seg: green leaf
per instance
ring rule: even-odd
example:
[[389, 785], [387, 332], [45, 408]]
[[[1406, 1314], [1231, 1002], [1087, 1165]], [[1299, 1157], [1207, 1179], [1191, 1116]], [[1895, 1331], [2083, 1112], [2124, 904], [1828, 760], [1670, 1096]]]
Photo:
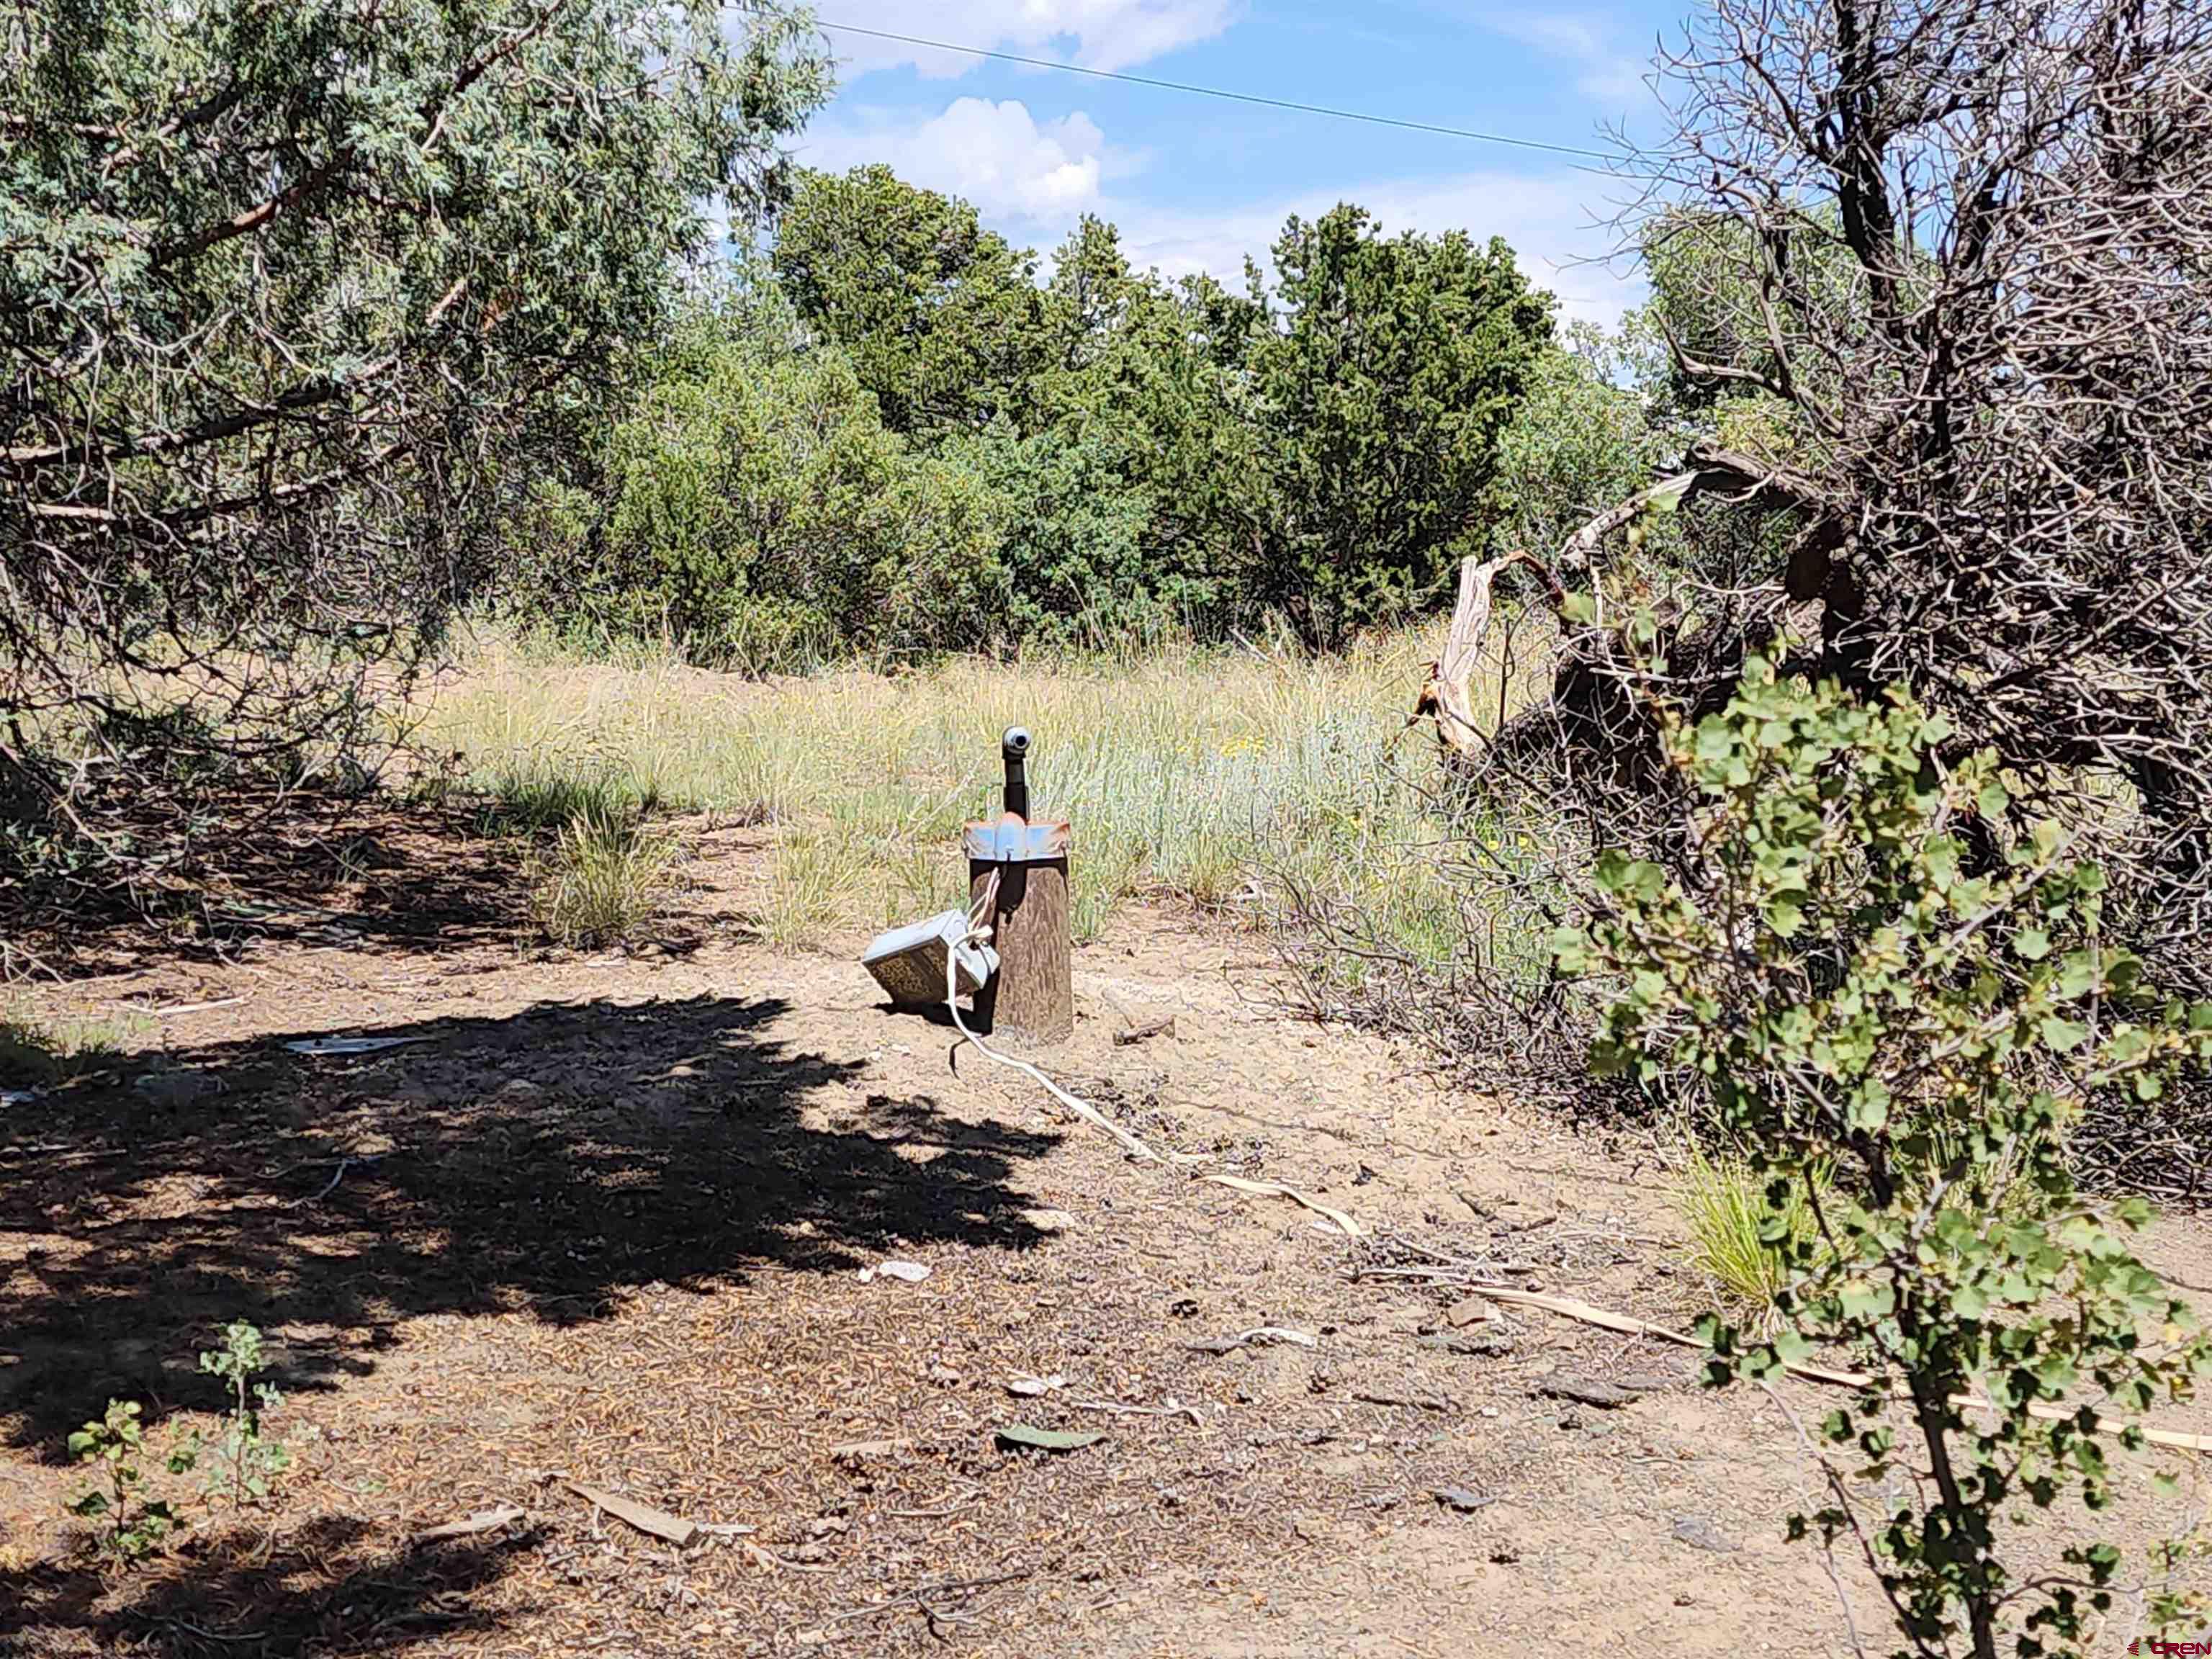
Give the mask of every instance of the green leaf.
[[1553, 959], [1561, 973], [1570, 977], [1578, 977], [1589, 971], [1592, 958], [1590, 941], [1580, 929], [1563, 927], [1554, 930], [1550, 938], [1550, 945]]
[[1643, 511], [1655, 517], [1670, 516], [1678, 511], [1698, 476], [1695, 472], [1686, 472], [1669, 478], [1651, 489], [1647, 495]]
[[2089, 1036], [2089, 1029], [2086, 1024], [2067, 1019], [2055, 1013], [2044, 1018], [2039, 1031], [2044, 1044], [2054, 1053], [2067, 1053], [2081, 1045]]

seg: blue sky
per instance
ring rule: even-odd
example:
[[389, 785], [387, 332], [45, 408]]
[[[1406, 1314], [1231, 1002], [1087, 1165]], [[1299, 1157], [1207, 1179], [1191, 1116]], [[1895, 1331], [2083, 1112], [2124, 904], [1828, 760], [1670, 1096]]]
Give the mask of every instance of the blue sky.
[[[885, 161], [914, 182], [967, 197], [1004, 234], [1048, 252], [1085, 210], [1114, 220], [1135, 261], [1176, 275], [1201, 269], [1234, 278], [1247, 252], [1261, 255], [1290, 211], [1310, 215], [1346, 199], [1370, 207], [1389, 230], [1461, 228], [1507, 238], [1530, 277], [1560, 294], [1565, 314], [1609, 323], [1642, 293], [1632, 270], [1584, 263], [1611, 252], [1613, 236], [1599, 227], [1621, 187], [1555, 155], [1230, 103], [886, 42], [828, 29], [842, 66], [840, 94], [794, 146], [802, 161], [831, 168]], [[1647, 127], [1656, 106], [1642, 78], [1656, 35], [1676, 26], [1680, 3], [1627, 0], [1615, 7], [1551, 9], [1473, 0], [817, 0], [821, 19], [1000, 51], [1570, 145], [1591, 146], [1607, 120]]]

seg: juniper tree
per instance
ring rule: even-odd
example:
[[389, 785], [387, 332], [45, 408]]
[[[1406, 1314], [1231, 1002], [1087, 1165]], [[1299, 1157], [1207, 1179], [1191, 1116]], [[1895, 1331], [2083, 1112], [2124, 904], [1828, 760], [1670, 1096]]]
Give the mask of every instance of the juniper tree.
[[702, 0], [56, 0], [0, 14], [0, 787], [15, 854], [46, 833], [143, 862], [160, 849], [118, 833], [149, 775], [172, 784], [242, 759], [296, 773], [302, 752], [327, 756], [365, 725], [378, 672], [411, 665], [479, 577], [506, 501], [564, 400], [591, 400], [615, 355], [656, 327], [686, 263], [710, 248], [709, 209], [742, 216], [773, 202], [785, 185], [778, 142], [827, 96], [828, 61], [805, 13], [754, 6], [740, 18]]

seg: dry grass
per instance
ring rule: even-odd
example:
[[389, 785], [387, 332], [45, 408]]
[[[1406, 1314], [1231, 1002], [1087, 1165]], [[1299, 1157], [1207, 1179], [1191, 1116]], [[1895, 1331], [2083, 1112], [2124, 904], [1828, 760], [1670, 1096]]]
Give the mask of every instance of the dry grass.
[[659, 910], [672, 884], [678, 848], [674, 837], [647, 826], [636, 807], [617, 802], [581, 806], [560, 830], [551, 847], [533, 868], [532, 914], [538, 928], [549, 939], [572, 948], [594, 948], [638, 938]]
[[52, 1019], [38, 1016], [27, 1006], [0, 1003], [0, 1085], [16, 1086], [64, 1082], [100, 1070], [125, 1054], [149, 1021], [125, 1016], [112, 1019]]
[[1370, 907], [1419, 954], [1447, 953], [1461, 922], [1449, 884], [1420, 854], [1438, 834], [1420, 799], [1432, 762], [1426, 742], [1409, 741], [1385, 759], [1434, 646], [1425, 631], [1390, 635], [1324, 660], [1182, 649], [1125, 661], [1065, 659], [1012, 665], [960, 660], [924, 672], [884, 674], [854, 666], [768, 682], [748, 682], [647, 657], [624, 663], [586, 662], [492, 641], [442, 687], [428, 715], [428, 740], [461, 753], [499, 818], [526, 824], [564, 821], [586, 804], [652, 803], [776, 827], [778, 848], [755, 909], [762, 933], [782, 945], [821, 945], [842, 930], [881, 927], [952, 904], [965, 893], [957, 835], [963, 820], [997, 810], [999, 732], [1019, 722], [1038, 737], [1031, 773], [1038, 810], [1073, 821], [1077, 935], [1093, 939], [1117, 904], [1136, 894], [1177, 896], [1213, 909], [1261, 910], [1270, 871], [1327, 887]]

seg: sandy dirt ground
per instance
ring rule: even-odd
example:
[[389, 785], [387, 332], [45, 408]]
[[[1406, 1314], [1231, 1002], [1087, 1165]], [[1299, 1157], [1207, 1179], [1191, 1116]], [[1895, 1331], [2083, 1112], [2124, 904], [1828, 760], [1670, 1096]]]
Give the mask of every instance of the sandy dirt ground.
[[[34, 994], [46, 1012], [134, 1011], [142, 1047], [122, 1066], [0, 1120], [0, 1653], [48, 1656], [913, 1654], [1295, 1656], [1845, 1654], [1850, 1635], [1819, 1553], [1783, 1541], [1782, 1515], [1818, 1503], [1792, 1420], [1827, 1408], [1816, 1387], [1705, 1392], [1687, 1351], [1523, 1309], [1455, 1314], [1459, 1293], [1399, 1272], [1437, 1255], [1679, 1328], [1705, 1304], [1680, 1254], [1669, 1177], [1649, 1149], [1443, 1085], [1415, 1053], [1291, 1017], [1260, 943], [1167, 906], [1132, 911], [1077, 957], [1078, 1033], [1037, 1060], [1135, 1133], [1210, 1162], [1146, 1165], [953, 1039], [943, 1026], [887, 1011], [849, 953], [786, 955], [751, 941], [744, 923], [763, 832], [705, 834], [666, 945], [589, 958], [519, 947], [520, 896], [480, 866], [413, 848], [319, 906], [244, 915], [226, 960], [111, 954], [105, 970]], [[196, 1522], [161, 1559], [125, 1574], [86, 1559], [63, 1438], [113, 1395], [147, 1401], [155, 1439], [214, 1423], [215, 1385], [192, 1363], [217, 1323], [243, 1316], [270, 1333], [287, 1402], [269, 1421], [297, 1459], [265, 1510], [184, 1503]], [[573, 1480], [709, 1528], [681, 1551], [595, 1510]], [[1297, 1204], [1198, 1180], [1207, 1170], [1288, 1183], [1356, 1218], [1359, 1241]], [[2187, 1283], [2208, 1278], [2203, 1228], [2165, 1223], [2153, 1254]], [[407, 1039], [373, 1055], [301, 1055], [283, 1040], [330, 1033]], [[1106, 1437], [1066, 1452], [1007, 1449], [997, 1431], [1017, 1424]], [[478, 1536], [419, 1541], [422, 1530], [504, 1504], [522, 1515]], [[1886, 1637], [1871, 1588], [1845, 1568], [1860, 1626]], [[1117, 1046], [1115, 1030], [1171, 1013], [1174, 1033]], [[2124, 1602], [2099, 1645], [2124, 1651], [2136, 1609]], [[920, 1283], [869, 1271], [890, 1260], [927, 1267]]]

